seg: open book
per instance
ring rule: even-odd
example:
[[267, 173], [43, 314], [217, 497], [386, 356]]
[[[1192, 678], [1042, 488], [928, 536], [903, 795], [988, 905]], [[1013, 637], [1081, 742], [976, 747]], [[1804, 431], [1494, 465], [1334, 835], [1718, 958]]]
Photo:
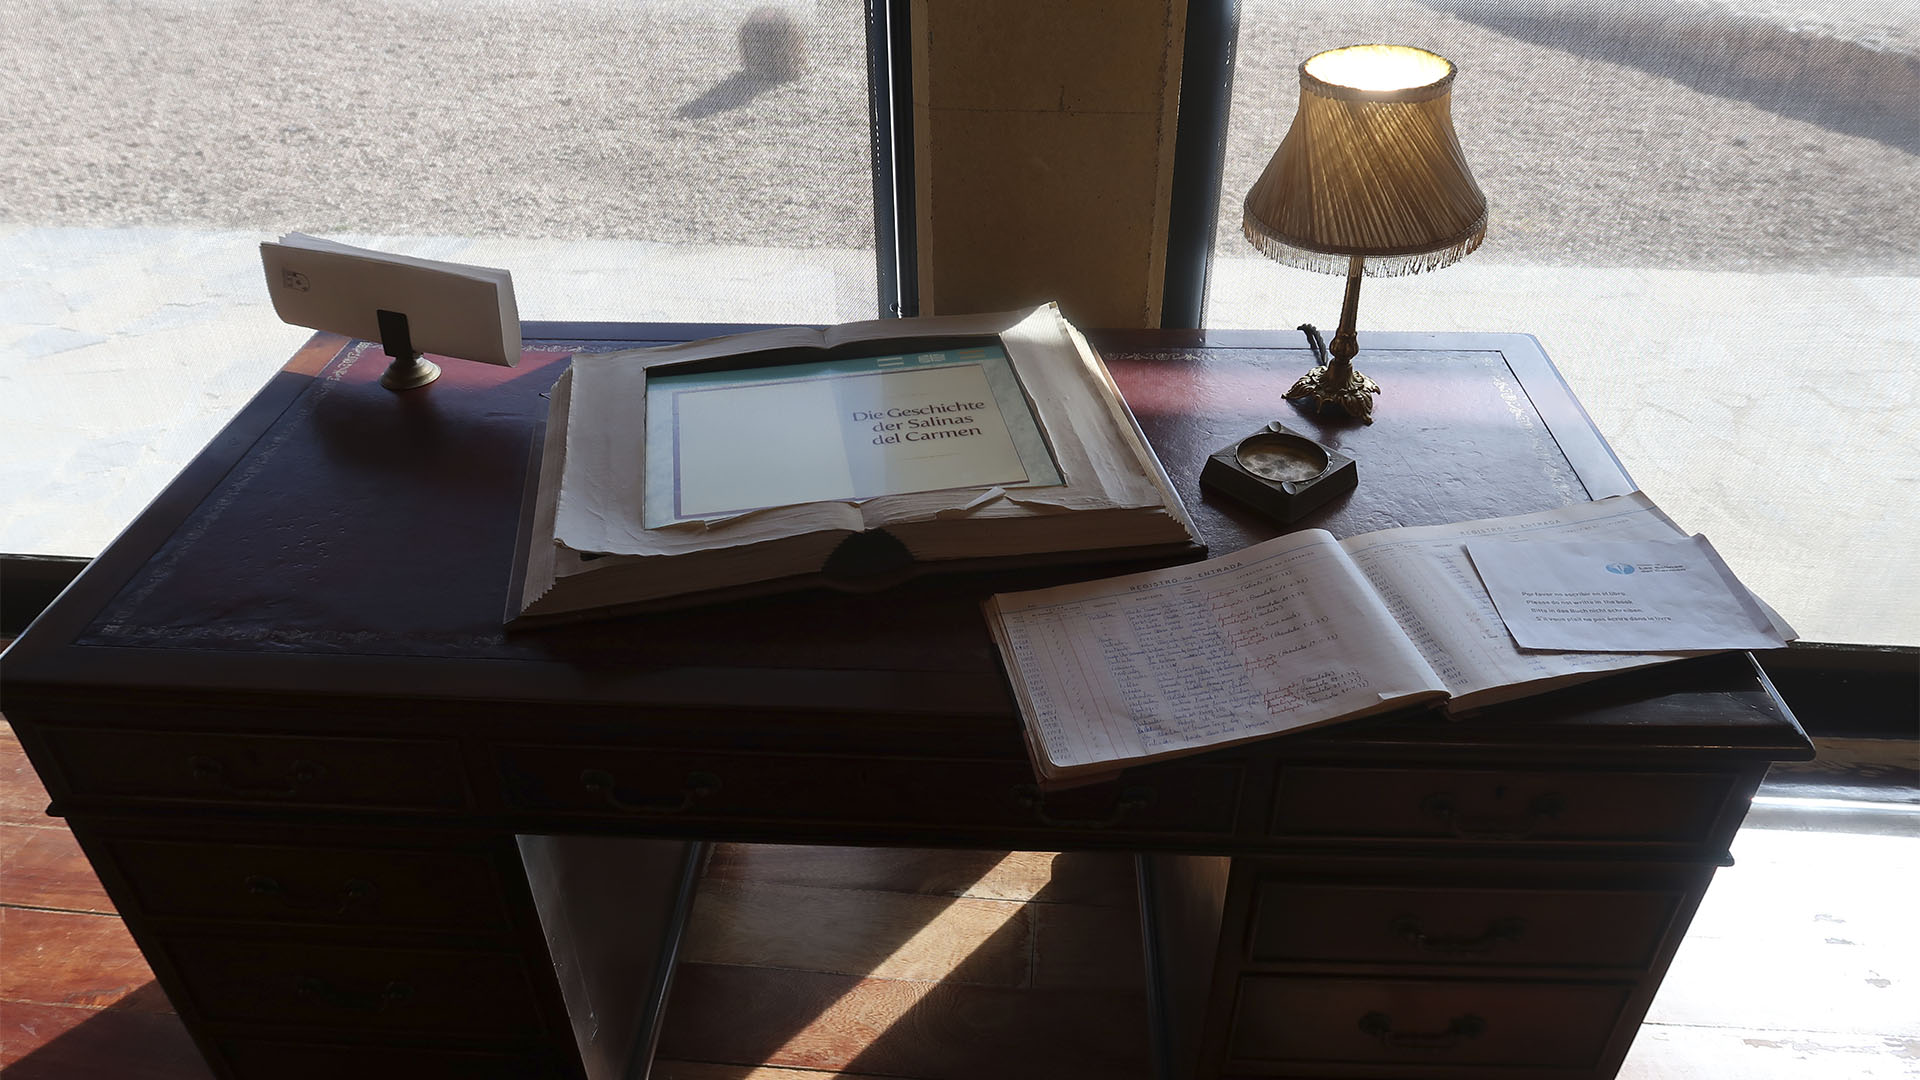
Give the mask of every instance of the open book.
[[1018, 313], [862, 322], [828, 329], [785, 328], [652, 349], [577, 357], [553, 388], [522, 570], [507, 618], [518, 625], [677, 605], [810, 585], [873, 589], [926, 570], [1094, 558], [1187, 557], [1201, 553], [1183, 506], [1097, 355], [1052, 304]]
[[1383, 530], [1339, 541], [1322, 529], [1290, 534], [1205, 562], [1069, 586], [991, 597], [986, 606], [989, 625], [1011, 677], [1037, 775], [1043, 783], [1077, 783], [1140, 763], [1425, 703], [1445, 701], [1450, 712], [1468, 710], [1691, 654], [1528, 652], [1516, 647], [1464, 547], [1467, 539], [1536, 537], [1652, 541], [1686, 535], [1640, 493], [1545, 512], [1458, 524]]

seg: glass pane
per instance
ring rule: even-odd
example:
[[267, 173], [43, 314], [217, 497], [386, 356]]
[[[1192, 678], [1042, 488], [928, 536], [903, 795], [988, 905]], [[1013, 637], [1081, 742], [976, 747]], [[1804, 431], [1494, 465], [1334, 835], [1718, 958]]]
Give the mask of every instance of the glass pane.
[[864, 8], [860, 0], [665, 0], [636, 4], [578, 0], [379, 0], [260, 5], [231, 0], [13, 1], [0, 6], [8, 30], [0, 39], [0, 144], [11, 167], [0, 173], [0, 553], [91, 555], [125, 525], [309, 333], [278, 322], [267, 303], [257, 244], [289, 231], [513, 271], [522, 319], [837, 322], [876, 315]]
[[[1464, 151], [1490, 202], [1490, 229], [1481, 250], [1451, 268], [1407, 278], [1367, 280], [1359, 307], [1359, 330], [1530, 332], [1538, 336], [1638, 482], [1684, 527], [1707, 534], [1747, 582], [1811, 640], [1920, 645], [1920, 566], [1910, 556], [1920, 525], [1920, 464], [1912, 422], [1920, 374], [1920, 92], [1920, 8], [1902, 3], [1831, 0], [1635, 0], [1609, 5], [1532, 0], [1245, 0], [1242, 15], [1208, 326], [1289, 327], [1311, 320], [1329, 333], [1338, 320], [1341, 281], [1263, 261], [1241, 236], [1241, 201], [1286, 132], [1298, 97], [1297, 64], [1321, 49], [1387, 39], [1430, 48], [1458, 64], [1452, 110]], [[1392, 411], [1394, 387], [1386, 386], [1377, 411]]]

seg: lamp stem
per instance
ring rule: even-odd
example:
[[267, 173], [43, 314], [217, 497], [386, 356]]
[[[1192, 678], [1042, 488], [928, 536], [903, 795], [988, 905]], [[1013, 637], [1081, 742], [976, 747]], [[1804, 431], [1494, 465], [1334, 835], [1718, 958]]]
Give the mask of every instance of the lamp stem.
[[1365, 256], [1353, 254], [1350, 258], [1348, 275], [1339, 325], [1329, 345], [1330, 364], [1324, 381], [1332, 387], [1346, 387], [1353, 379], [1352, 359], [1358, 352], [1356, 325], [1358, 304]]
[[1298, 380], [1285, 396], [1288, 400], [1313, 399], [1316, 412], [1332, 406], [1368, 423], [1372, 422], [1372, 396], [1380, 393], [1379, 385], [1353, 369], [1352, 360], [1358, 351], [1356, 326], [1359, 294], [1365, 256], [1350, 256], [1349, 273], [1340, 323], [1335, 335], [1327, 347], [1328, 361], [1324, 367], [1316, 367]]

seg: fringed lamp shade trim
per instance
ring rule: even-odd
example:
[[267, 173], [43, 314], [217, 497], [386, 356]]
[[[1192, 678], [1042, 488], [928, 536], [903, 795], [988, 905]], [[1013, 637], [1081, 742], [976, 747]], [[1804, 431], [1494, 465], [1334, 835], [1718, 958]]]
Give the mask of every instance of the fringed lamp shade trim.
[[[1444, 74], [1425, 84], [1388, 91], [1362, 90], [1331, 85], [1306, 71], [1317, 57], [1302, 65], [1300, 103], [1290, 131], [1245, 200], [1244, 233], [1260, 252], [1287, 265], [1345, 275], [1352, 255], [1365, 255], [1364, 273], [1370, 276], [1403, 276], [1448, 265], [1478, 248], [1487, 225], [1487, 200], [1470, 173], [1449, 115], [1453, 65], [1421, 50], [1410, 50], [1444, 65]], [[1363, 46], [1354, 49], [1404, 48]]]
[[1243, 232], [1254, 248], [1267, 257], [1287, 265], [1316, 272], [1343, 275], [1349, 273], [1351, 256], [1364, 255], [1363, 275], [1371, 277], [1408, 276], [1448, 266], [1476, 250], [1484, 239], [1488, 219], [1484, 211], [1464, 237], [1430, 251], [1411, 253], [1390, 253], [1378, 251], [1318, 251], [1298, 245], [1271, 231], [1249, 211], [1243, 219]]

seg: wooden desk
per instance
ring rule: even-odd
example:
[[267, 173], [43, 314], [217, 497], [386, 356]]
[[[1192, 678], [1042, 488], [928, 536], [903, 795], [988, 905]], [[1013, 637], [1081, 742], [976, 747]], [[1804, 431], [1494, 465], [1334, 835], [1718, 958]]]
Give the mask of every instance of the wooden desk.
[[[6, 714], [183, 1019], [222, 1076], [612, 1076], [645, 1042], [671, 952], [633, 941], [576, 955], [535, 908], [591, 924], [596, 896], [623, 889], [630, 921], [672, 929], [686, 846], [654, 843], [629, 861], [608, 854], [615, 837], [1139, 852], [1160, 1059], [1172, 1075], [1605, 1077], [1614, 1073], [1769, 760], [1810, 756], [1807, 739], [1743, 655], [1674, 665], [1454, 721], [1414, 712], [1135, 770], [1116, 783], [1042, 797], [1035, 791], [1011, 702], [976, 606], [985, 593], [1111, 571], [1066, 569], [931, 579], [874, 596], [794, 595], [706, 610], [509, 635], [500, 626], [533, 434], [565, 352], [613, 338], [668, 340], [701, 332], [688, 327], [531, 327], [528, 362], [513, 370], [452, 362], [434, 387], [398, 396], [378, 388], [379, 351], [322, 337], [305, 348], [5, 656]], [[1298, 334], [1098, 334], [1095, 338], [1216, 553], [1271, 534], [1258, 518], [1198, 493], [1203, 456], [1281, 414], [1359, 459], [1360, 486], [1304, 522], [1341, 533], [1531, 511], [1627, 489], [1629, 481], [1534, 341], [1518, 335], [1372, 335], [1361, 363], [1386, 389], [1374, 427], [1316, 424], [1279, 400], [1306, 357]], [[599, 995], [599, 1037], [578, 1016], [582, 989]]]

